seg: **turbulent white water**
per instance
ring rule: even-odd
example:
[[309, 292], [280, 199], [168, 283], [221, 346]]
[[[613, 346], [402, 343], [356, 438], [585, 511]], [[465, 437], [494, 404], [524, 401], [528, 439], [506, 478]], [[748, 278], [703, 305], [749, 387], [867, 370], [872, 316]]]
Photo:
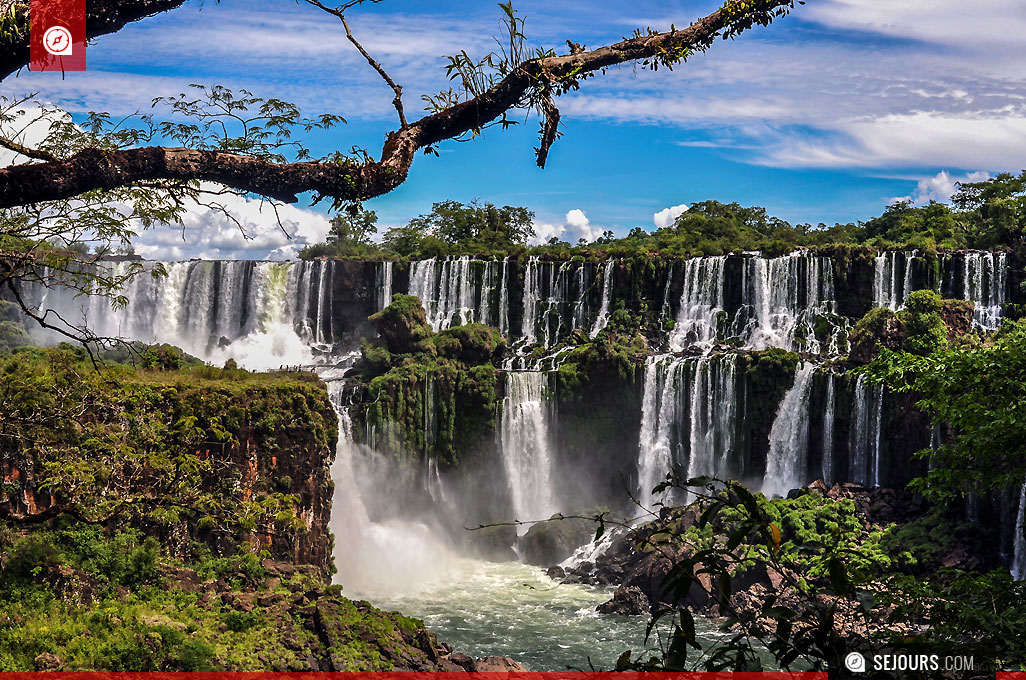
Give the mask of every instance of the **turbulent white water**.
[[808, 456], [809, 412], [809, 402], [815, 365], [810, 362], [798, 366], [793, 385], [782, 400], [773, 423], [769, 437], [769, 450], [763, 488], [764, 494], [785, 496], [787, 492], [803, 484], [804, 466]]
[[364, 501], [366, 489], [371, 484], [366, 475], [358, 475], [358, 469], [374, 467], [367, 465], [361, 466], [361, 459], [381, 455], [367, 447], [358, 445], [353, 441], [351, 421], [347, 409], [342, 401], [345, 385], [343, 381], [329, 382], [329, 395], [338, 415], [339, 435], [331, 475], [334, 486], [330, 527], [334, 537], [334, 560], [337, 571], [333, 579], [354, 594], [367, 592], [394, 593], [431, 587], [434, 582], [442, 580], [451, 572], [458, 559], [439, 537], [440, 533], [425, 523], [393, 517], [376, 520], [371, 518]]
[[675, 352], [692, 345], [704, 348], [710, 348], [717, 338], [718, 317], [724, 306], [724, 268], [726, 256], [688, 258], [684, 263], [683, 288], [677, 318], [669, 339], [670, 348]]
[[657, 502], [684, 501], [666, 493], [654, 495], [651, 490], [679, 465], [687, 477], [708, 476], [723, 479], [734, 472], [730, 467], [730, 458], [734, 450], [738, 403], [737, 392], [737, 354], [683, 359], [670, 356], [650, 356], [645, 365], [639, 446], [637, 498], [645, 508], [651, 508]]
[[[549, 422], [550, 415], [544, 394], [547, 382], [547, 374], [540, 372], [517, 371], [506, 373], [506, 394], [503, 402], [501, 432], [501, 453], [510, 488], [515, 519], [522, 521], [531, 521], [549, 518], [556, 510], [551, 475], [551, 444]], [[526, 532], [526, 527], [520, 526], [517, 531]]]
[[850, 445], [850, 465], [849, 476], [854, 482], [874, 487], [879, 486], [880, 480], [880, 456], [883, 392], [881, 387], [867, 382], [863, 373], [857, 378], [853, 403], [852, 425]]
[[905, 299], [911, 290], [911, 258], [916, 255], [917, 251], [906, 252], [894, 251], [886, 251], [875, 257], [874, 270], [874, 284], [873, 295], [874, 307], [884, 307], [894, 310], [903, 309]]
[[[647, 617], [602, 616], [594, 608], [612, 596], [612, 589], [569, 584], [558, 584], [547, 577], [541, 569], [511, 562], [499, 563], [459, 560], [443, 579], [432, 581], [418, 592], [401, 594], [369, 591], [360, 592], [379, 607], [397, 609], [408, 615], [422, 618], [428, 628], [459, 651], [476, 656], [511, 656], [533, 671], [565, 671], [568, 667], [589, 670], [589, 661], [598, 669], [612, 670], [618, 655], [631, 648], [636, 654], [646, 649], [644, 642]], [[710, 624], [699, 621], [700, 631], [710, 637], [714, 634]]]
[[419, 298], [425, 309], [428, 322], [432, 329], [437, 332], [455, 325], [462, 325], [473, 322], [479, 314], [474, 280], [471, 269], [471, 261], [468, 255], [453, 259], [445, 259], [439, 263], [435, 258], [412, 262], [410, 278], [410, 294]]
[[735, 334], [745, 339], [745, 347], [753, 349], [763, 349], [774, 347], [818, 353], [822, 350], [815, 336], [813, 323], [817, 314], [832, 313], [834, 309], [833, 277], [831, 260], [802, 251], [797, 251], [789, 255], [770, 259], [757, 255], [746, 259], [743, 274], [744, 310], [748, 316], [743, 327], [739, 323], [743, 316], [735, 320]]
[[671, 470], [675, 460], [673, 434], [680, 419], [681, 410], [684, 406], [679, 399], [684, 361], [662, 356], [651, 356], [646, 361], [644, 377], [639, 453], [637, 498], [643, 508], [650, 509], [656, 502], [665, 500], [665, 494], [653, 495], [652, 489], [662, 481]]

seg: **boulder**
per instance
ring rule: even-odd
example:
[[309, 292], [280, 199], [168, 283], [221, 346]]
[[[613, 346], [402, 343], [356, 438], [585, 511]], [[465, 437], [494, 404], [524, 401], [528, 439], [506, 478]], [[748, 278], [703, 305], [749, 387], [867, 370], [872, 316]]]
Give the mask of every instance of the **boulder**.
[[622, 586], [616, 590], [612, 599], [598, 606], [596, 610], [602, 614], [615, 614], [625, 616], [634, 616], [648, 614], [650, 610], [650, 604], [647, 596], [637, 586]]
[[560, 563], [572, 555], [577, 548], [593, 538], [596, 526], [595, 522], [589, 519], [565, 518], [558, 516], [547, 521], [535, 524], [522, 539], [521, 547], [526, 563], [537, 566], [546, 566]]

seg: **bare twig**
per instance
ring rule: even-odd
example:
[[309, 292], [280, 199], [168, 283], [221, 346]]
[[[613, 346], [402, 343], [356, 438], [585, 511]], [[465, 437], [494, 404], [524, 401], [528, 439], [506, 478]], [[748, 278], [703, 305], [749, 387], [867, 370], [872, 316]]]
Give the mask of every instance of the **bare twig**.
[[392, 102], [398, 114], [401, 128], [406, 129], [408, 125], [404, 112], [402, 97], [402, 86], [397, 84], [354, 36], [345, 15], [345, 11], [363, 0], [352, 0], [337, 8], [329, 8], [318, 0], [304, 0], [309, 4], [319, 8], [339, 18], [345, 30], [347, 38], [357, 49], [370, 65], [382, 78], [395, 94]]

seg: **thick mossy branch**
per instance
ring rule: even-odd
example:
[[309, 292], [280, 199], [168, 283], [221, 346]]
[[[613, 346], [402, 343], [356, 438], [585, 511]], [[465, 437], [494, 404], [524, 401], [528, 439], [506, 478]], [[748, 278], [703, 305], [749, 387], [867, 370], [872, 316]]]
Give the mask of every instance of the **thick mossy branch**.
[[[88, 148], [64, 161], [13, 166], [0, 170], [0, 208], [71, 198], [96, 189], [112, 189], [157, 179], [209, 181], [287, 202], [297, 202], [299, 193], [310, 192], [332, 199], [338, 205], [388, 193], [405, 181], [417, 151], [481, 128], [522, 104], [538, 87], [557, 95], [577, 88], [583, 78], [618, 64], [640, 61], [654, 69], [661, 65], [670, 67], [710, 47], [717, 36], [730, 37], [755, 24], [764, 25], [789, 11], [795, 0], [729, 1], [724, 7], [683, 29], [640, 34], [612, 45], [565, 55], [534, 58], [516, 65], [503, 79], [482, 94], [428, 115], [387, 135], [380, 160], [360, 163], [308, 162], [281, 163], [228, 152], [150, 147], [104, 152]], [[552, 142], [554, 125], [543, 137], [543, 151]]]

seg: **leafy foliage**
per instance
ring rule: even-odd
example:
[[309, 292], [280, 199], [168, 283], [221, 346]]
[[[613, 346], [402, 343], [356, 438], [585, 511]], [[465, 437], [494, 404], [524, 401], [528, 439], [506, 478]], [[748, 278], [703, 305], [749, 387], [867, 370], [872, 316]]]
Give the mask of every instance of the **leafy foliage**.
[[970, 493], [1020, 486], [1026, 474], [1026, 326], [1023, 321], [1006, 322], [995, 338], [984, 346], [938, 351], [926, 356], [884, 350], [869, 368], [870, 374], [896, 392], [909, 392], [918, 396], [917, 408], [930, 415], [935, 423], [950, 430], [951, 438], [936, 449], [920, 451], [918, 455], [929, 458], [933, 467], [926, 477], [914, 482], [913, 487], [930, 498], [941, 500]]

